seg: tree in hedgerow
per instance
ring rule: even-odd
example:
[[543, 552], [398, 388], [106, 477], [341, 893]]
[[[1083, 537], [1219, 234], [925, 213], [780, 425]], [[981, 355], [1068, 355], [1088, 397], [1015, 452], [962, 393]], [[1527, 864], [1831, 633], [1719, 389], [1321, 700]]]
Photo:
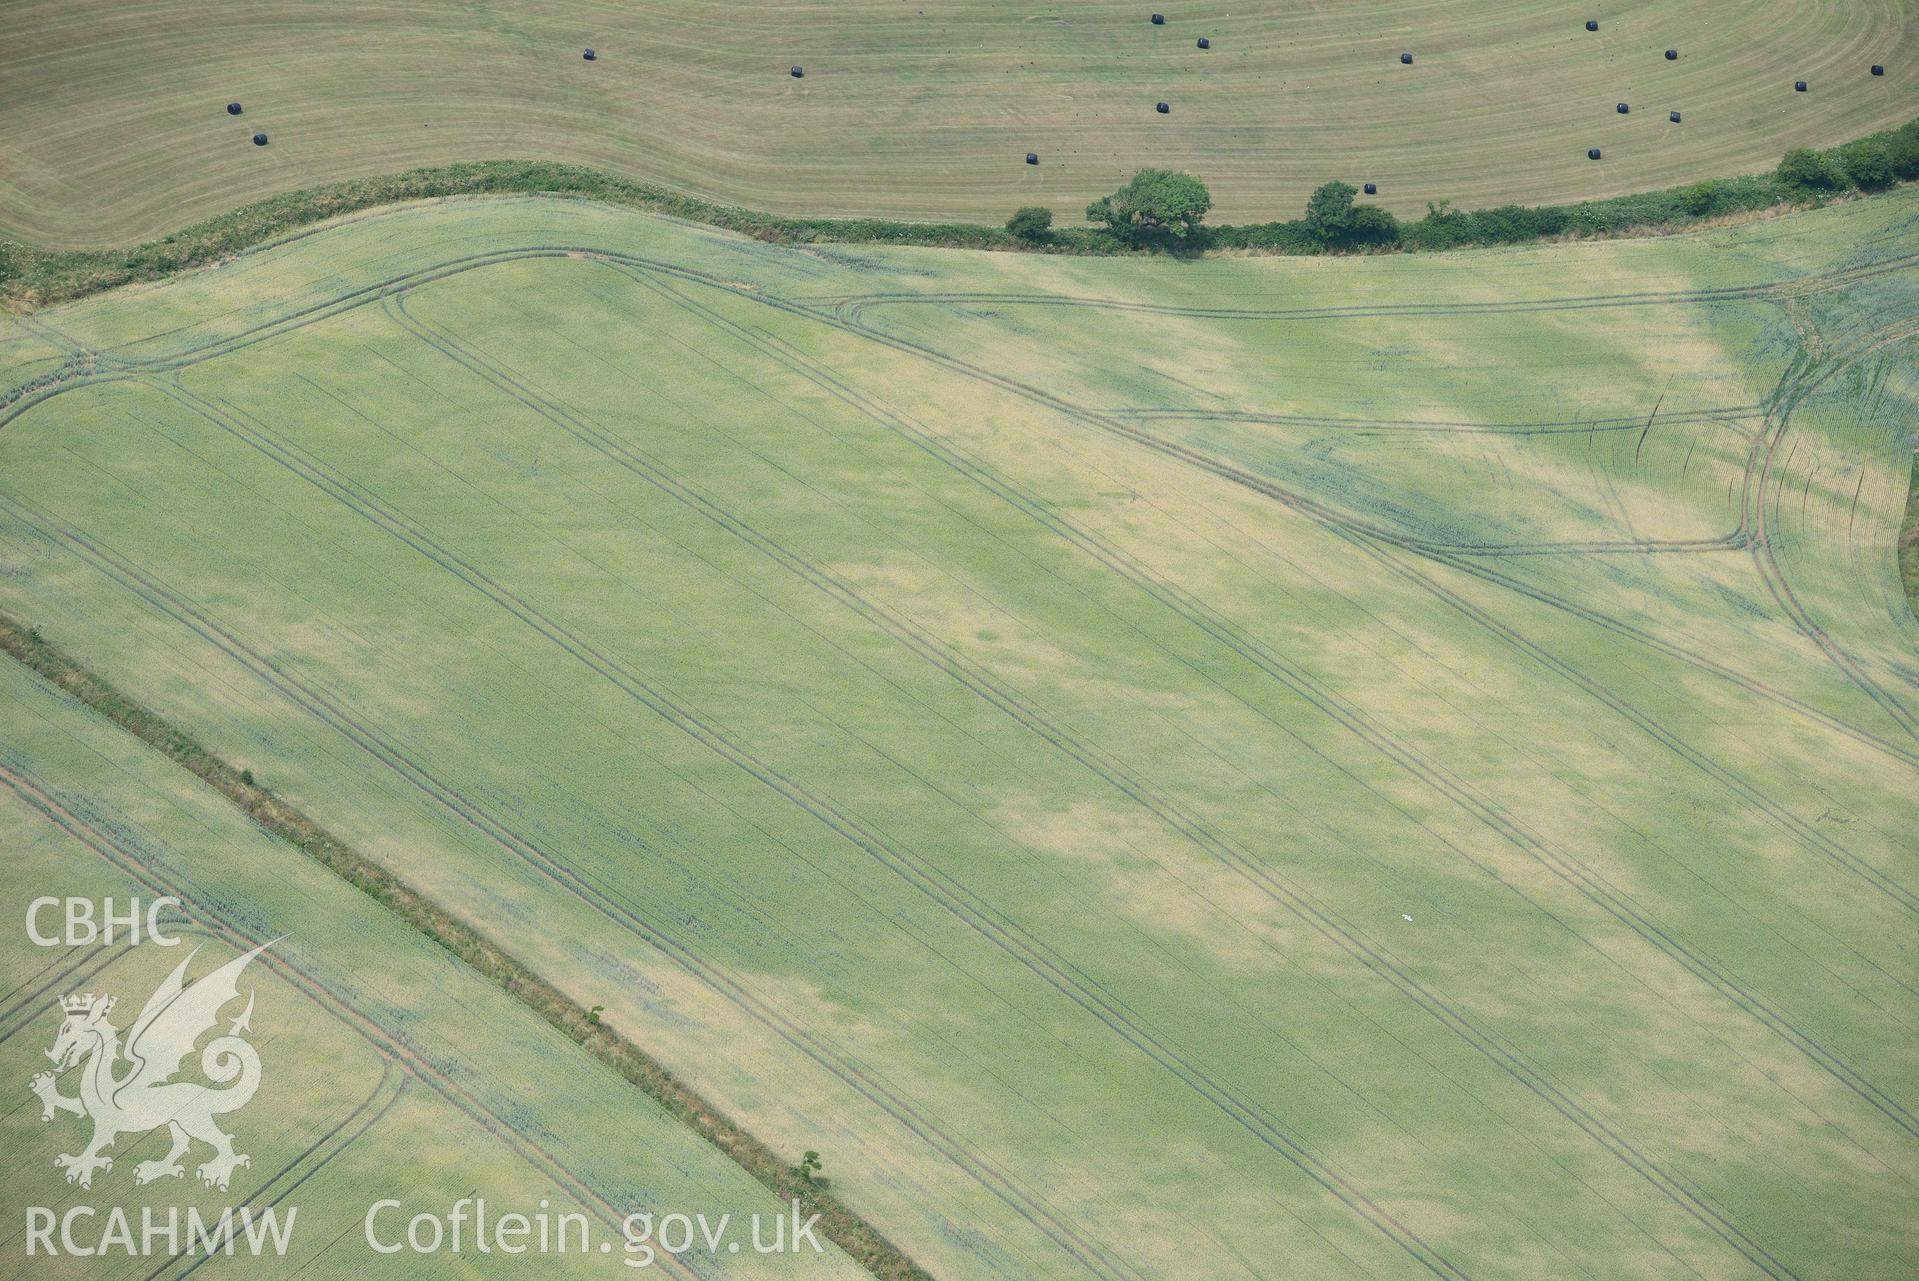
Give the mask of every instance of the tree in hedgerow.
[[1388, 210], [1377, 206], [1359, 205], [1352, 210], [1345, 242], [1350, 245], [1379, 245], [1395, 243], [1399, 238], [1400, 232], [1397, 218]]
[[1049, 208], [1033, 206], [1019, 208], [1005, 223], [1007, 230], [1019, 238], [1035, 242], [1043, 241], [1049, 238], [1053, 221], [1053, 213]]
[[805, 1151], [799, 1164], [795, 1167], [795, 1171], [803, 1181], [810, 1183], [814, 1181], [814, 1176], [822, 1169], [822, 1161], [819, 1153], [813, 1149]]
[[1839, 161], [1847, 177], [1855, 186], [1868, 191], [1881, 190], [1894, 184], [1898, 177], [1891, 148], [1883, 141], [1876, 139], [1863, 139], [1840, 148]]
[[1694, 183], [1677, 189], [1674, 194], [1674, 200], [1681, 211], [1691, 216], [1702, 217], [1711, 214], [1717, 206], [1720, 195], [1720, 186], [1709, 180]]
[[1786, 153], [1775, 172], [1777, 180], [1787, 186], [1816, 191], [1836, 190], [1846, 184], [1846, 177], [1835, 162], [1825, 153], [1807, 148], [1795, 148]]
[[1915, 120], [1888, 134], [1883, 136], [1891, 159], [1895, 178], [1899, 180], [1908, 180], [1919, 178], [1919, 120]]
[[1116, 235], [1139, 243], [1166, 238], [1184, 242], [1193, 236], [1212, 204], [1209, 190], [1193, 175], [1165, 170], [1142, 170], [1122, 189], [1087, 206], [1087, 221], [1106, 224]]
[[1308, 201], [1304, 219], [1308, 233], [1325, 244], [1335, 244], [1343, 242], [1351, 226], [1354, 204], [1358, 189], [1351, 184], [1335, 180], [1322, 185], [1313, 192]]
[[1398, 221], [1390, 211], [1374, 206], [1354, 204], [1358, 189], [1347, 183], [1333, 181], [1322, 185], [1309, 197], [1304, 220], [1306, 233], [1327, 247], [1345, 247], [1376, 244], [1390, 244], [1399, 238]]

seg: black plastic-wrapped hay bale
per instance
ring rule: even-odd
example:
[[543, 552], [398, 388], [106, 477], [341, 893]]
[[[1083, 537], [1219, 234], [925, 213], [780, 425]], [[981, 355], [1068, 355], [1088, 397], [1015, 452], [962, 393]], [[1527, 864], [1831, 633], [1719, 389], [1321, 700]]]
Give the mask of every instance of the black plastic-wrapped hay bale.
[[1884, 76], [1884, 66], [1879, 64], [1874, 64], [1871, 68], [1871, 74], [1874, 76]]
[[1596, 148], [1588, 149], [1587, 153], [1589, 160], [1596, 161], [1601, 159], [1602, 153], [1600, 149]]
[[1167, 102], [1161, 101], [1156, 104], [1156, 111], [1160, 114], [1168, 114], [1171, 108]]
[[1414, 60], [1412, 53], [1408, 52], [1402, 52], [1400, 56], [1400, 62], [1405, 65], [1411, 65]]
[[263, 132], [258, 132], [253, 135], [252, 140], [255, 146], [264, 146], [268, 145], [268, 135]]
[[1037, 153], [1033, 152], [1027, 152], [1025, 158], [1025, 164], [1037, 166], [1039, 163], [1039, 157]]
[[1165, 19], [1163, 14], [1154, 12], [1151, 16], [1151, 23], [1154, 25], [1164, 25]]
[[1372, 182], [1368, 182], [1363, 185], [1364, 194], [1369, 195], [1377, 195], [1377, 185]]
[[1599, 28], [1599, 23], [1595, 20], [1587, 20], [1585, 23], [1585, 29], [1589, 32], [1596, 32]]
[[1203, 50], [1210, 49], [1210, 40], [1206, 37], [1201, 37], [1197, 39], [1197, 48]]
[[231, 102], [226, 105], [226, 110], [229, 115], [237, 116], [242, 114], [242, 105], [238, 102]]
[[794, 78], [803, 78], [804, 71], [802, 66], [795, 64], [790, 69], [790, 75]]
[[596, 60], [597, 55], [594, 49], [589, 47], [583, 50], [583, 60], [590, 61]]
[[1681, 112], [1677, 111], [1672, 111], [1669, 115], [1670, 122], [1675, 123], [1681, 123], [1682, 119]]
[[1677, 60], [1679, 56], [1676, 49], [1669, 49], [1665, 51], [1665, 59], [1669, 61]]
[[1795, 81], [1795, 91], [1803, 93], [1808, 91], [1808, 87], [1807, 82], [1803, 80]]
[[1630, 109], [1628, 103], [1621, 102], [1616, 105], [1616, 110], [1618, 114], [1628, 114]]

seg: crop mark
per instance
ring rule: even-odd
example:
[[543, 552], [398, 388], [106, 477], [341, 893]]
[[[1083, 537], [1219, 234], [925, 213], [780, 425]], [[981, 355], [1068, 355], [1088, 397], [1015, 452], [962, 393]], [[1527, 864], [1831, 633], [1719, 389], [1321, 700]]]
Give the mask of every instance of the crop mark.
[[[1434, 560], [1440, 563], [1452, 563], [1449, 558], [1441, 555], [1436, 555], [1432, 552], [1419, 549], [1414, 549]], [[1697, 661], [1699, 657], [1695, 655], [1687, 656], [1687, 652], [1674, 647], [1666, 651], [1677, 657], [1686, 657], [1688, 661]], [[1777, 699], [1783, 697], [1775, 692], [1767, 690], [1763, 686], [1751, 685], [1745, 687], [1752, 689], [1756, 692], [1763, 693], [1767, 696]], [[1740, 681], [1743, 675], [1727, 669], [1718, 673], [1728, 679]], [[23, 412], [27, 405], [17, 405], [9, 412], [4, 416], [8, 419], [17, 415], [18, 412]], [[1802, 705], [1796, 709], [1809, 714], [1819, 716], [1818, 710]], [[1836, 728], [1848, 728], [1841, 723], [1834, 720], [1828, 720], [1825, 722]], [[1602, 625], [1611, 625], [1610, 620], [1602, 622], [1600, 618], [1595, 617], [1591, 621], [1599, 622]], [[1636, 637], [1651, 643], [1657, 638], [1643, 637]], [[496, 255], [491, 257], [493, 261], [504, 261], [504, 258]], [[762, 301], [773, 301], [761, 296], [755, 300]], [[48, 391], [47, 394], [52, 394], [56, 391], [65, 388], [57, 388]], [[1755, 547], [1755, 555], [1760, 555], [1760, 549]], [[911, 300], [918, 301], [924, 300], [916, 296]], [[805, 314], [805, 309], [798, 309], [801, 314]], [[789, 306], [782, 309], [791, 310], [796, 310]], [[1500, 581], [1495, 578], [1489, 578], [1489, 581]], [[1610, 305], [1633, 305], [1631, 304], [1619, 304], [1615, 303]], [[1760, 511], [1763, 518], [1763, 504]], [[1561, 602], [1560, 607], [1565, 607], [1565, 603]], [[698, 283], [713, 283], [706, 281], [701, 281]], [[686, 273], [676, 273], [684, 276]], [[482, 263], [472, 265], [486, 265]], [[450, 271], [443, 274], [452, 274]], [[1619, 630], [1616, 625], [1614, 630]], [[1509, 581], [1506, 585], [1512, 585]], [[735, 290], [736, 293], [743, 292]], [[1471, 570], [1465, 572], [1476, 572]], [[1482, 577], [1487, 576], [1482, 573]]]
[[[894, 349], [926, 359], [1063, 414], [1069, 418], [1187, 464], [1288, 507], [1342, 538], [1403, 549], [1451, 565], [1460, 549], [1440, 548], [1405, 539], [1370, 522], [1352, 519], [1316, 501], [1190, 447], [1162, 440], [1101, 416], [1066, 399], [917, 342], [858, 327], [853, 331]], [[1747, 797], [1777, 824], [1797, 836], [1801, 842], [1911, 912], [1919, 912], [1919, 896], [1778, 807], [1756, 789], [1651, 722], [1649, 718], [1607, 691], [1604, 699], [1659, 741], [1711, 776]], [[1407, 566], [1408, 580], [1451, 604], [1459, 599], [1421, 572]], [[1562, 662], [1560, 671], [1591, 694], [1602, 688]], [[1906, 1114], [1905, 1121], [1919, 1138], [1919, 1121]], [[1533, 645], [1535, 658], [1546, 652]]]
[[936, 1121], [917, 1110], [882, 1079], [790, 1019], [743, 984], [625, 904], [613, 898], [441, 780], [324, 691], [300, 679], [128, 561], [53, 518], [0, 495], [0, 506], [46, 539], [69, 550], [157, 612], [189, 628], [216, 649], [377, 760], [400, 779], [546, 879], [594, 909], [618, 927], [650, 944], [675, 964], [885, 1112], [975, 1180], [1096, 1276], [1139, 1275], [1127, 1259], [1110, 1257], [1106, 1249], [1022, 1189], [1017, 1181], [956, 1142]]
[[1757, 485], [1748, 484], [1742, 520], [1751, 523], [1756, 535], [1750, 542], [1754, 562], [1771, 595], [1801, 633], [1811, 639], [1843, 675], [1885, 711], [1908, 735], [1919, 739], [1919, 718], [1896, 696], [1878, 685], [1860, 662], [1849, 653], [1815, 619], [1791, 587], [1774, 551], [1766, 497], [1768, 483], [1781, 491], [1793, 454], [1774, 473], [1773, 460], [1788, 430], [1793, 411], [1818, 388], [1845, 369], [1884, 348], [1919, 336], [1919, 318], [1904, 318], [1868, 334], [1841, 359], [1826, 360], [1823, 342], [1816, 353], [1810, 345], [1802, 350], [1802, 358], [1788, 367], [1774, 396], [1762, 449], [1755, 443]]
[[[1444, 1000], [1354, 933], [1349, 925], [1263, 866], [1094, 745], [1084, 741], [993, 676], [839, 580], [811, 565], [681, 482], [638, 459], [626, 461], [602, 448], [603, 452], [868, 621], [1063, 754], [1070, 757], [1272, 901], [1388, 983], [1647, 1180], [1668, 1199], [1750, 1258], [1760, 1247], [1655, 1162], [1645, 1156], [1579, 1103]], [[562, 418], [583, 441], [591, 428], [566, 406], [512, 377], [448, 334], [409, 316], [410, 329], [489, 371], [489, 380], [551, 421]], [[751, 342], [753, 337], [691, 300], [642, 278], [637, 282], [666, 295], [694, 316]], [[755, 348], [778, 360], [782, 354], [763, 341]], [[792, 369], [791, 358], [779, 362]]]
[[[1438, 1277], [1466, 1275], [1250, 1102], [1197, 1067], [1146, 1024], [1134, 1020], [1118, 1001], [984, 900], [921, 857], [889, 841], [825, 797], [758, 758], [665, 691], [649, 683], [439, 543], [395, 511], [342, 485], [293, 455], [281, 454], [316, 485], [474, 588], [672, 725], [779, 795], [908, 882], [948, 913], [1104, 1024], [1384, 1234]], [[504, 374], [407, 316], [402, 302], [398, 310], [416, 336], [558, 425], [643, 476], [655, 469], [615, 439], [537, 399]], [[165, 387], [245, 441], [250, 430], [182, 389]]]
[[[618, 1226], [625, 1213], [544, 1148], [508, 1124], [471, 1093], [404, 1042], [394, 1038], [334, 988], [278, 954], [267, 951], [259, 960], [367, 1041], [383, 1059], [398, 1062], [451, 1105], [500, 1140], [524, 1160], [573, 1194], [610, 1228]], [[26, 770], [0, 763], [0, 782], [55, 826], [70, 834], [124, 874], [150, 890], [180, 899], [189, 918], [242, 952], [266, 940], [196, 900], [190, 890], [144, 860], [138, 852], [110, 832], [104, 831], [68, 808]], [[678, 1259], [668, 1259], [669, 1267], [691, 1281], [693, 1274]]]
[[[1541, 861], [1595, 904], [1676, 961], [1793, 1046], [1908, 1133], [1919, 1138], [1919, 1121], [1896, 1101], [1861, 1076], [1763, 1000], [1713, 964], [1666, 933], [1627, 900], [1596, 879], [1575, 861], [1565, 860], [1539, 838], [1505, 818], [1491, 802], [1477, 796], [1469, 786], [1437, 769], [1385, 737], [1371, 738], [1377, 732], [1341, 707], [1333, 696], [1318, 689], [1303, 672], [1281, 676], [1287, 667], [1275, 656], [1242, 636], [1233, 647], [1249, 657], [1260, 655], [1253, 660], [1372, 743], [1402, 766], [1433, 786], [1531, 858]], [[1753, 798], [1762, 809], [1845, 867], [1852, 856], [1779, 808], [1727, 770], [1724, 777]], [[1391, 562], [1419, 585], [1485, 627], [1494, 622], [1424, 574], [1396, 558]], [[823, 370], [814, 369], [810, 376], [823, 387], [834, 386], [855, 405], [885, 425], [898, 420], [862, 396], [834, 382]], [[1591, 683], [1589, 693], [1597, 692], [1636, 718], [1635, 722], [1669, 747], [1684, 748], [1673, 736], [1601, 687]], [[1535, 645], [1531, 654], [1576, 683], [1588, 679]], [[1907, 891], [1862, 862], [1859, 874], [1884, 880], [1882, 891], [1895, 898]], [[1006, 385], [998, 377], [966, 365], [964, 361], [934, 357], [998, 385]], [[1040, 519], [1060, 530], [1070, 527], [1064, 521], [1034, 504], [1031, 510]], [[1068, 539], [1089, 550], [1095, 544], [1076, 527]], [[1358, 543], [1365, 541], [1355, 531], [1336, 527], [1333, 531]], [[1518, 644], [1519, 634], [1496, 624], [1503, 639]], [[1087, 413], [1068, 403], [1059, 406], [1064, 412], [1084, 418]], [[1148, 582], [1124, 568], [1120, 571], [1140, 583]], [[1227, 627], [1218, 619], [1208, 619], [1208, 625]], [[1449, 558], [1433, 557], [1441, 563], [1454, 564]], [[1232, 632], [1213, 632], [1220, 639]], [[928, 445], [943, 450], [935, 441]], [[1124, 562], [1108, 561], [1116, 567]], [[1044, 397], [1047, 404], [1056, 398]], [[766, 301], [757, 296], [750, 301]]]

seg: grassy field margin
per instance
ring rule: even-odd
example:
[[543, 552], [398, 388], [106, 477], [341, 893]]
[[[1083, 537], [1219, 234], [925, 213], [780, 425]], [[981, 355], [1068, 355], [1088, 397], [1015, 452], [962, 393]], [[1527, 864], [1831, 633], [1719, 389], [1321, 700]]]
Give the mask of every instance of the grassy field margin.
[[1908, 501], [1897, 542], [1900, 575], [1909, 604], [1915, 615], [1919, 617], [1919, 453], [1915, 453], [1912, 464]]
[[[0, 239], [0, 305], [17, 312], [131, 283], [159, 280], [185, 269], [212, 263], [326, 220], [384, 205], [461, 195], [532, 194], [572, 196], [659, 213], [780, 243], [865, 243], [1088, 255], [1168, 252], [1168, 245], [1133, 243], [1092, 227], [1056, 228], [1041, 238], [1022, 238], [1002, 227], [964, 223], [919, 223], [880, 219], [814, 219], [786, 217], [700, 199], [584, 166], [524, 161], [489, 161], [431, 167], [325, 185], [265, 199], [130, 249], [51, 251]], [[1663, 233], [1746, 215], [1814, 206], [1851, 192], [1881, 190], [1919, 177], [1919, 118], [1901, 128], [1861, 138], [1823, 152], [1795, 151], [1775, 173], [1706, 180], [1673, 188], [1563, 206], [1504, 206], [1470, 212], [1432, 204], [1426, 218], [1398, 225], [1390, 243], [1365, 246], [1364, 252], [1429, 252], [1556, 239]], [[1352, 251], [1317, 238], [1302, 219], [1202, 229], [1180, 252], [1219, 250], [1291, 255]], [[1797, 170], [1789, 168], [1795, 155], [1814, 158]]]
[[933, 1281], [929, 1274], [880, 1232], [729, 1118], [630, 1040], [592, 1018], [587, 1011], [502, 948], [361, 853], [334, 837], [316, 822], [154, 712], [72, 659], [32, 628], [0, 612], [0, 649], [43, 679], [186, 768], [243, 811], [256, 825], [325, 867], [479, 973], [494, 982], [602, 1064], [633, 1084], [783, 1200], [797, 1199], [805, 1213], [818, 1214], [821, 1232], [881, 1281]]

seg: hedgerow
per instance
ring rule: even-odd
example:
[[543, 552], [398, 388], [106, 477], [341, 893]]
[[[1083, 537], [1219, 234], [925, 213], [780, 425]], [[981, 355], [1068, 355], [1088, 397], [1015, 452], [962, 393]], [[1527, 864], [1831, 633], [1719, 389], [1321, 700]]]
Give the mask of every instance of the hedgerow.
[[1180, 244], [1118, 236], [1107, 228], [1054, 228], [1041, 239], [1018, 235], [1003, 227], [964, 223], [921, 223], [879, 219], [794, 218], [704, 200], [582, 166], [523, 161], [493, 161], [433, 167], [327, 185], [262, 200], [131, 249], [52, 251], [0, 240], [0, 301], [16, 309], [66, 300], [122, 284], [159, 279], [186, 268], [221, 260], [331, 218], [387, 204], [459, 195], [558, 194], [642, 209], [782, 243], [874, 243], [1066, 254], [1197, 253], [1225, 249], [1284, 254], [1441, 250], [1514, 244], [1566, 236], [1600, 236], [1673, 230], [1728, 215], [1817, 204], [1854, 190], [1872, 192], [1919, 178], [1919, 120], [1824, 151], [1794, 151], [1773, 173], [1704, 180], [1672, 188], [1554, 207], [1509, 205], [1467, 212], [1436, 201], [1421, 219], [1401, 222], [1382, 209], [1358, 204], [1345, 234], [1330, 239], [1303, 219], [1197, 229]]

